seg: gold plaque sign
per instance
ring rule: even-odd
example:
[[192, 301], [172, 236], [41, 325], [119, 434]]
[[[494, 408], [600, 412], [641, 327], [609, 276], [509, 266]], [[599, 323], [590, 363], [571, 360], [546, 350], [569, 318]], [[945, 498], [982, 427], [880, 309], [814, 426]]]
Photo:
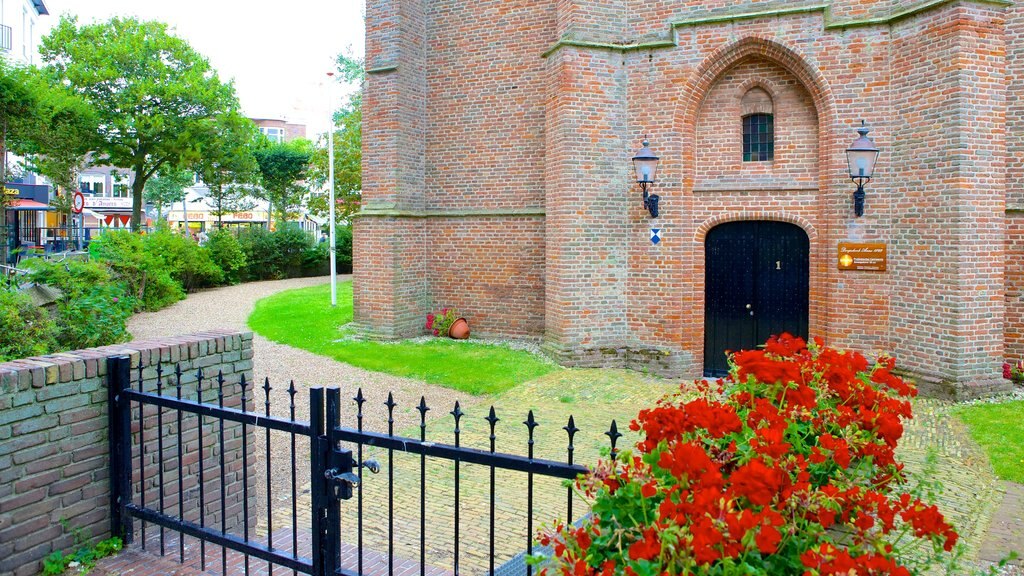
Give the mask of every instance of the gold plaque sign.
[[838, 265], [840, 271], [887, 271], [887, 245], [883, 243], [840, 243], [838, 251]]

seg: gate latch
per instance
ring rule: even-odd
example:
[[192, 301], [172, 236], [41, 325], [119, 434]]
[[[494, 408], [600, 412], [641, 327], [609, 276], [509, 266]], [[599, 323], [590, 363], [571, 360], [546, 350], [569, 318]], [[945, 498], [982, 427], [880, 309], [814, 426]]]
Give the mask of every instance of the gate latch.
[[[353, 495], [353, 490], [360, 482], [359, 476], [353, 472], [354, 467], [358, 464], [352, 455], [352, 451], [348, 449], [338, 449], [332, 451], [329, 458], [330, 468], [326, 469], [324, 475], [329, 484], [332, 496], [337, 499], [346, 500], [351, 499]], [[375, 474], [379, 472], [381, 466], [374, 460], [367, 460], [360, 465], [366, 468], [371, 472]]]
[[353, 473], [354, 461], [351, 450], [345, 449], [337, 449], [330, 452], [329, 463], [331, 467], [324, 471], [325, 478], [328, 482], [332, 497], [338, 499], [347, 500], [352, 498], [354, 487], [359, 484], [359, 477]]

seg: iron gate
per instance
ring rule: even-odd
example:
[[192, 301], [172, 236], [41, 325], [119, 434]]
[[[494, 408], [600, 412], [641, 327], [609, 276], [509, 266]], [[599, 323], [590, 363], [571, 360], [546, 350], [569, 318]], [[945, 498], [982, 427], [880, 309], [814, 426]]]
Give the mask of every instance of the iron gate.
[[[294, 382], [288, 387], [288, 418], [271, 416], [272, 387], [267, 380], [262, 387], [264, 411], [254, 410], [257, 392], [249, 381], [226, 382], [223, 375], [185, 374], [176, 366], [172, 372], [158, 365], [145, 375], [141, 361], [134, 368], [128, 356], [108, 360], [110, 428], [112, 532], [130, 542], [137, 535], [143, 548], [159, 546], [161, 556], [176, 547], [179, 561], [203, 569], [219, 563], [221, 574], [249, 574], [256, 563], [270, 575], [276, 567], [295, 573], [350, 576], [363, 573], [410, 574], [417, 559], [419, 576], [466, 573], [460, 547], [480, 539], [481, 531], [461, 533], [460, 512], [467, 494], [481, 496], [489, 505], [485, 574], [532, 574], [532, 567], [521, 558], [534, 552], [536, 504], [535, 478], [573, 479], [588, 469], [574, 462], [576, 424], [571, 415], [565, 427], [565, 461], [535, 458], [537, 420], [531, 410], [523, 423], [527, 455], [523, 456], [496, 451], [496, 426], [500, 420], [492, 407], [486, 418], [489, 449], [463, 446], [464, 413], [457, 401], [450, 414], [452, 444], [427, 440], [427, 403], [422, 397], [418, 405], [419, 438], [395, 435], [395, 402], [390, 393], [386, 401], [387, 433], [365, 430], [364, 406], [367, 401], [360, 389], [353, 399], [356, 427], [342, 426], [342, 397], [339, 388], [311, 388], [308, 422], [297, 420]], [[514, 571], [496, 565], [496, 536], [507, 550], [511, 527], [495, 524], [496, 473], [525, 475], [526, 483], [521, 498], [510, 499], [527, 524]], [[428, 535], [440, 527], [427, 523], [428, 487], [439, 475], [431, 462], [442, 462], [442, 471], [454, 469], [450, 481], [454, 497], [441, 508], [451, 513], [450, 570], [427, 562]], [[406, 534], [399, 543], [406, 549], [416, 545], [409, 533], [418, 532], [419, 559], [396, 558], [396, 457], [418, 459], [419, 475], [403, 475], [419, 488], [419, 527], [401, 525]], [[379, 499], [366, 497], [367, 485], [383, 495], [378, 479], [365, 476], [383, 469], [387, 475], [387, 550], [364, 547], [364, 512], [385, 506]], [[272, 433], [287, 438], [289, 458], [283, 467], [272, 462]], [[545, 518], [573, 519], [573, 488], [564, 489], [564, 510], [541, 510]], [[250, 440], [264, 441], [265, 475], [258, 478], [252, 460], [258, 456]], [[276, 470], [284, 475], [291, 494], [271, 494]], [[613, 459], [620, 434], [614, 420], [606, 433]], [[489, 479], [474, 482], [465, 475], [467, 466], [483, 467]], [[308, 502], [298, 477], [308, 469]], [[299, 445], [310, 447], [308, 461], [304, 461]], [[400, 486], [401, 497], [408, 497], [409, 481]], [[343, 510], [355, 518], [343, 525]], [[367, 457], [375, 451], [384, 464]], [[225, 398], [234, 398], [235, 406], [226, 405]]]

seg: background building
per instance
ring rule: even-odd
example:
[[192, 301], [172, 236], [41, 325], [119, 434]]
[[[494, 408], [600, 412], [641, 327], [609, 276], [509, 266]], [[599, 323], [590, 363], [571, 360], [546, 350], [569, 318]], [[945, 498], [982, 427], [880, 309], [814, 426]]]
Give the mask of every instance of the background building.
[[277, 143], [290, 142], [299, 138], [306, 138], [306, 125], [291, 123], [286, 120], [280, 119], [250, 118], [257, 126], [260, 132], [270, 140]]
[[[355, 225], [355, 322], [384, 339], [418, 335], [428, 310], [455, 305], [478, 333], [543, 338], [545, 348], [565, 364], [645, 367], [668, 375], [693, 377], [720, 369], [725, 350], [748, 346], [772, 332], [791, 330], [843, 348], [893, 352], [926, 389], [963, 397], [1001, 387], [1000, 364], [1024, 356], [1024, 158], [1024, 4], [974, 0], [700, 1], [615, 0], [479, 2], [464, 0], [369, 0], [367, 8], [367, 79], [364, 116], [363, 210]], [[845, 154], [863, 118], [883, 153], [868, 191], [866, 215], [855, 217]], [[652, 219], [642, 205], [630, 160], [647, 134], [662, 163], [654, 191], [661, 196], [661, 217]], [[883, 244], [889, 256], [886, 271], [840, 271], [838, 251], [847, 242]]]

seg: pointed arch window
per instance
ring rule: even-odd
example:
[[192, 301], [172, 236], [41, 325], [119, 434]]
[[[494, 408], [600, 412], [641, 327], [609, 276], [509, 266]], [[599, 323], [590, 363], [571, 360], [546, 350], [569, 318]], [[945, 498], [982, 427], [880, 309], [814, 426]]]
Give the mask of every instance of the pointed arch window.
[[741, 101], [742, 108], [743, 162], [769, 162], [774, 160], [774, 110], [772, 98], [763, 88], [755, 87], [745, 93]]

